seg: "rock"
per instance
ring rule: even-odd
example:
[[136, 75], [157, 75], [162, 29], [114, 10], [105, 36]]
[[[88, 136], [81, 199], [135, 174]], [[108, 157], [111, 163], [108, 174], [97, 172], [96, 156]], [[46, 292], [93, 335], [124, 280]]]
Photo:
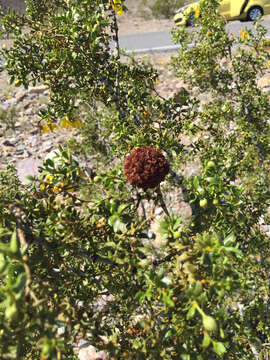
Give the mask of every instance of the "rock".
[[52, 141], [50, 140], [48, 140], [44, 142], [42, 146], [42, 151], [44, 152], [48, 152], [53, 149], [54, 145]]
[[114, 296], [112, 295], [103, 295], [98, 298], [98, 300], [93, 304], [94, 310], [94, 311], [103, 312], [107, 311], [109, 308], [109, 303], [114, 301]]
[[43, 85], [32, 87], [31, 86], [28, 90], [28, 93], [31, 94], [36, 93], [34, 94], [39, 94], [43, 93], [49, 89], [47, 88], [49, 87]]
[[[36, 100], [34, 99], [30, 99], [26, 101], [23, 103], [23, 105], [24, 109], [28, 109], [29, 110], [28, 108], [32, 105], [36, 104]], [[31, 112], [33, 112], [33, 108], [31, 106]], [[25, 114], [27, 114], [27, 111], [25, 111]]]
[[10, 147], [14, 147], [16, 145], [9, 140], [7, 139], [3, 141], [2, 145]]
[[0, 108], [3, 110], [7, 110], [9, 108], [9, 104], [6, 102], [2, 104], [0, 104]]
[[27, 107], [27, 111], [26, 109], [24, 113], [26, 115], [31, 115], [35, 112], [34, 111], [32, 107], [28, 108]]
[[267, 87], [263, 88], [262, 92], [266, 94], [270, 94], [270, 87]]
[[15, 168], [16, 166], [17, 170], [18, 177], [22, 183], [26, 183], [27, 181], [27, 176], [36, 176], [39, 174], [38, 167], [41, 166], [42, 162], [41, 160], [36, 158], [31, 157], [22, 160], [16, 163]]
[[17, 103], [23, 100], [27, 94], [27, 91], [23, 90], [22, 90], [18, 92], [17, 92], [15, 96], [15, 98], [17, 102]]
[[10, 98], [6, 100], [4, 104], [7, 104], [8, 106], [9, 107], [15, 105], [16, 101], [16, 99], [14, 98]]
[[106, 360], [108, 359], [107, 354], [103, 351], [97, 352], [94, 346], [90, 345], [86, 346], [88, 347], [82, 346], [84, 347], [80, 348], [78, 355], [79, 360]]
[[270, 74], [265, 74], [264, 76], [259, 79], [257, 83], [259, 88], [264, 88], [269, 87], [270, 83]]
[[25, 150], [25, 145], [21, 144], [17, 146], [16, 149], [16, 154], [23, 154]]
[[40, 141], [40, 136], [36, 135], [33, 135], [29, 137], [29, 142], [30, 146], [34, 147], [38, 145]]

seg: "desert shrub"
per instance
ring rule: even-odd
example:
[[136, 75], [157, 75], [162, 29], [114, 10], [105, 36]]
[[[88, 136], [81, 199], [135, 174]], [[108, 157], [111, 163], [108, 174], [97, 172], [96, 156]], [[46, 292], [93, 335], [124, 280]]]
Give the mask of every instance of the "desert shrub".
[[[203, 0], [199, 27], [190, 32], [180, 29], [174, 32], [174, 39], [182, 46], [171, 62], [176, 75], [187, 83], [190, 88], [168, 99], [159, 96], [155, 89], [158, 73], [150, 64], [127, 55], [124, 61], [118, 48], [116, 12], [122, 13], [122, 1], [58, 0], [52, 1], [28, 0], [26, 15], [2, 15], [2, 31], [15, 37], [13, 47], [1, 50], [11, 82], [16, 81], [26, 86], [39, 82], [45, 82], [50, 90], [50, 100], [40, 119], [43, 130], [55, 130], [59, 127], [80, 127], [83, 143], [61, 148], [55, 156], [44, 161], [40, 174], [29, 186], [21, 185], [12, 167], [0, 173], [0, 237], [0, 354], [3, 359], [76, 359], [73, 348], [78, 338], [84, 338], [100, 350], [105, 350], [111, 359], [254, 359], [259, 353], [266, 354], [269, 341], [269, 237], [263, 224], [269, 224], [269, 98], [257, 86], [257, 76], [265, 73], [269, 65], [269, 55], [265, 48], [265, 30], [258, 22], [254, 30], [242, 30], [239, 36], [231, 37], [225, 30], [225, 21], [216, 14], [218, 2]], [[97, 153], [96, 175], [79, 163], [72, 152], [86, 147], [90, 154]], [[190, 205], [192, 214], [188, 219], [168, 201], [173, 198]], [[162, 214], [157, 231], [152, 228], [156, 206]], [[185, 177], [183, 170], [190, 164], [197, 164], [197, 172]], [[156, 175], [164, 182], [151, 181], [151, 173]], [[115, 51], [108, 45], [114, 40]], [[181, 139], [189, 138], [187, 146]], [[159, 167], [160, 158], [165, 168]]]
[[154, 17], [158, 18], [162, 17], [163, 18], [171, 18], [175, 14], [176, 10], [185, 5], [186, 1], [180, 0], [168, 0], [170, 1], [155, 0], [155, 1], [151, 6], [150, 4], [150, 9]]
[[167, 1], [157, 0], [152, 1], [146, 0], [142, 0], [140, 6], [141, 10], [140, 13], [141, 15], [146, 17], [147, 16], [157, 18], [165, 18], [167, 19], [172, 18], [176, 11], [181, 7], [185, 5], [189, 1], [179, 0], [171, 0]]

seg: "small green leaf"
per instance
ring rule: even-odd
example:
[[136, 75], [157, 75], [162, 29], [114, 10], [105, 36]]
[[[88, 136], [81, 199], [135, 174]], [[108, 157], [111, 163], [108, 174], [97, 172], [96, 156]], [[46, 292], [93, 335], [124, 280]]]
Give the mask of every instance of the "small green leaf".
[[195, 296], [199, 296], [202, 292], [202, 285], [200, 281], [196, 281], [196, 282], [193, 288], [193, 293]]
[[198, 189], [200, 185], [199, 183], [199, 179], [196, 175], [193, 179], [193, 185], [196, 191]]
[[15, 230], [12, 235], [11, 237], [10, 244], [10, 250], [12, 254], [16, 254], [16, 256], [19, 252], [19, 242], [17, 238], [17, 234], [16, 230]]
[[12, 321], [16, 317], [17, 313], [17, 308], [15, 303], [12, 304], [6, 308], [5, 314], [5, 318], [8, 320]]
[[232, 233], [228, 235], [224, 240], [224, 245], [226, 246], [233, 245], [231, 244], [235, 243], [236, 238], [234, 234]]
[[215, 352], [217, 355], [221, 355], [225, 353], [226, 351], [226, 349], [224, 345], [220, 342], [212, 342], [213, 344], [213, 348]]
[[117, 212], [119, 215], [125, 210], [125, 209], [129, 207], [129, 204], [122, 204], [118, 207]]
[[27, 278], [25, 273], [20, 273], [22, 274], [19, 274], [14, 285], [12, 287], [13, 290], [16, 294], [16, 299], [19, 299], [24, 289], [26, 282]]
[[204, 338], [202, 343], [202, 347], [205, 348], [207, 348], [211, 343], [211, 338], [207, 332], [204, 333]]
[[186, 319], [189, 320], [195, 315], [196, 310], [196, 306], [194, 306], [194, 303], [189, 309], [189, 310], [186, 316]]

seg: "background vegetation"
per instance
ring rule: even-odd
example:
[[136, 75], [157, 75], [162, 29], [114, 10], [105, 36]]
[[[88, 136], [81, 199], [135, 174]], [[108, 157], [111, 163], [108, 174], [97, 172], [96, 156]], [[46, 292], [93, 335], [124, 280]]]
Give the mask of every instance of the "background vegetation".
[[[269, 66], [269, 55], [265, 48], [265, 30], [258, 22], [253, 31], [244, 29], [238, 36], [231, 36], [225, 32], [225, 20], [216, 14], [217, 1], [202, 0], [200, 26], [187, 33], [185, 28], [174, 31], [173, 39], [182, 45], [177, 55], [172, 58], [171, 69], [188, 85], [172, 98], [165, 99], [155, 91], [159, 73], [149, 62], [122, 53], [118, 46], [117, 14], [125, 10], [124, 1], [57, 0], [53, 1], [28, 0], [27, 14], [1, 14], [2, 36], [13, 35], [13, 47], [0, 50], [11, 82], [26, 87], [42, 82], [48, 86], [50, 93], [49, 102], [40, 114], [40, 126], [44, 132], [66, 127], [79, 127], [83, 141], [72, 139], [52, 157], [45, 160], [38, 176], [28, 185], [22, 185], [11, 167], [1, 173], [0, 201], [1, 227], [0, 258], [0, 352], [2, 359], [76, 359], [74, 345], [80, 337], [86, 339], [99, 350], [105, 350], [110, 359], [253, 359], [257, 356], [267, 356], [269, 341], [269, 238], [263, 225], [269, 223], [269, 97], [257, 87], [258, 74], [262, 75]], [[130, 152], [145, 145], [163, 152], [171, 167], [165, 181], [154, 188], [137, 188], [130, 185], [124, 175], [123, 162]], [[88, 154], [95, 155], [99, 166], [94, 173], [80, 164], [76, 158]], [[181, 210], [168, 201], [173, 198], [190, 206], [191, 216], [185, 219]], [[140, 176], [147, 166], [148, 175], [153, 169], [147, 158], [142, 168], [134, 166], [134, 174]], [[198, 171], [184, 177], [183, 168], [193, 165]], [[157, 216], [156, 209], [160, 215], [158, 230], [152, 226]], [[200, 102], [202, 93], [207, 100]]]

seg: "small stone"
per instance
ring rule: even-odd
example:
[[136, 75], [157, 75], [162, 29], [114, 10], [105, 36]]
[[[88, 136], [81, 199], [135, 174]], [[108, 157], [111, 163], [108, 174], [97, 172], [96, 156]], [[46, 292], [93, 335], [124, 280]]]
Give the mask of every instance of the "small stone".
[[25, 145], [21, 144], [17, 146], [16, 149], [16, 153], [18, 154], [22, 154], [23, 153], [25, 149]]
[[157, 207], [155, 210], [155, 215], [160, 215], [164, 212], [163, 211], [162, 207]]
[[6, 102], [2, 104], [0, 104], [0, 108], [3, 110], [7, 110], [9, 106], [10, 105]]
[[[36, 101], [32, 99], [30, 99], [25, 102], [23, 104], [24, 109], [28, 109], [31, 105], [35, 105], [36, 103]], [[31, 108], [31, 113], [33, 110], [33, 108]], [[26, 114], [26, 111], [25, 112]]]
[[94, 346], [90, 345], [86, 347], [82, 347], [79, 351], [78, 356], [79, 360], [107, 360], [108, 358], [105, 352], [103, 351], [97, 352]]
[[33, 113], [33, 109], [31, 108], [29, 108], [23, 112], [25, 113], [23, 114], [28, 115], [32, 115]]
[[13, 147], [16, 145], [9, 140], [7, 139], [3, 141], [5, 142], [1, 143], [5, 146]]
[[266, 94], [270, 94], [270, 87], [267, 87], [263, 88], [262, 92]]
[[42, 85], [40, 86], [31, 87], [28, 89], [28, 93], [31, 94], [36, 93], [34, 94], [38, 94], [45, 93], [43, 92], [48, 90], [47, 86]]
[[28, 93], [24, 90], [17, 92], [16, 96], [15, 94], [15, 98], [17, 102], [17, 103], [23, 100], [27, 94]]
[[31, 147], [34, 147], [38, 145], [40, 141], [40, 137], [36, 135], [34, 135], [29, 138], [29, 143]]
[[50, 140], [48, 140], [44, 142], [42, 147], [42, 151], [49, 152], [51, 149], [52, 151], [53, 146], [53, 142]]

